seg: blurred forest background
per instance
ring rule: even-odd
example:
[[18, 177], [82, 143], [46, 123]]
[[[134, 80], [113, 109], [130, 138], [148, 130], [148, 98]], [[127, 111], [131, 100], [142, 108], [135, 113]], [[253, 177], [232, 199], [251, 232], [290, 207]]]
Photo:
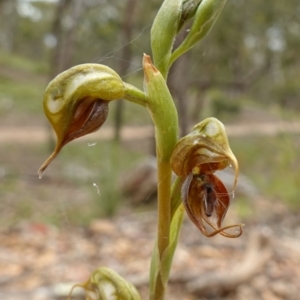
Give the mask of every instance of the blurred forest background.
[[[230, 140], [240, 163], [242, 172], [251, 178], [263, 194], [298, 207], [299, 165], [299, 138], [295, 134], [297, 123], [285, 130], [284, 123], [280, 128], [280, 122], [298, 122], [300, 106], [299, 94], [300, 62], [299, 58], [300, 44], [299, 34], [300, 30], [299, 3], [295, 0], [285, 3], [278, 0], [270, 4], [257, 0], [250, 1], [230, 0], [210, 35], [176, 63], [170, 75], [170, 86], [178, 106], [182, 134], [186, 134], [191, 127], [207, 116], [215, 116], [225, 123], [246, 125], [248, 132]], [[26, 209], [20, 209], [21, 216], [28, 217], [37, 211], [29, 205], [33, 198], [37, 198], [36, 192], [25, 197], [23, 188], [14, 186], [16, 177], [35, 177], [35, 172], [53, 147], [35, 140], [35, 130], [47, 129], [42, 107], [43, 92], [48, 82], [62, 71], [74, 65], [84, 63], [103, 63], [119, 72], [124, 80], [142, 87], [141, 57], [143, 53], [151, 53], [149, 39], [151, 24], [161, 2], [157, 0], [141, 2], [136, 0], [118, 1], [91, 0], [87, 1], [9, 1], [1, 0], [0, 5], [0, 79], [0, 120], [2, 140], [1, 168], [2, 180], [10, 180], [0, 188], [4, 199], [17, 190], [23, 195], [18, 200]], [[116, 178], [127, 163], [134, 163], [125, 156], [142, 156], [153, 152], [151, 146], [145, 149], [140, 143], [141, 151], [133, 155], [132, 150], [140, 148], [136, 144], [117, 153], [106, 149], [112, 147], [115, 152], [121, 151], [115, 141], [120, 139], [120, 125], [136, 126], [152, 124], [148, 114], [135, 105], [120, 102], [111, 104], [109, 120], [106, 125], [114, 128], [112, 138], [103, 145], [99, 142], [95, 147], [68, 145], [58, 160], [75, 171], [65, 172], [71, 181], [77, 179], [84, 186], [86, 180], [92, 195], [97, 191], [91, 187], [91, 175], [103, 190], [102, 198], [120, 197], [117, 191], [106, 191], [105, 180]], [[52, 166], [45, 175], [56, 181], [63, 166]], [[264, 123], [280, 129], [271, 136], [262, 136], [264, 129], [259, 127]], [[115, 166], [115, 159], [104, 158], [105, 150], [110, 155], [120, 156]], [[103, 214], [114, 212], [114, 207], [106, 207]], [[97, 209], [90, 210], [98, 215], [102, 208], [96, 202]], [[73, 151], [74, 158], [68, 158], [68, 151]], [[14, 143], [6, 144], [15, 137]], [[18, 155], [18, 151], [29, 154]], [[14, 218], [10, 218], [8, 222], [14, 222]], [[91, 174], [85, 174], [80, 168]]]
[[[149, 200], [156, 189], [151, 186], [147, 193], [133, 201], [125, 192], [122, 179], [126, 178], [133, 168], [153, 155], [153, 131], [150, 118], [144, 110], [130, 103], [115, 101], [110, 106], [109, 119], [99, 132], [66, 146], [41, 180], [37, 179], [37, 170], [53, 149], [54, 141], [42, 109], [43, 93], [49, 81], [59, 73], [75, 65], [85, 63], [98, 63], [105, 64], [117, 71], [126, 82], [132, 83], [141, 88], [143, 83], [141, 63], [143, 53], [151, 54], [149, 38], [152, 21], [162, 1], [112, 0], [44, 0], [0, 0], [0, 201], [0, 229], [5, 231], [30, 221], [36, 224], [47, 224], [60, 228], [76, 226], [90, 226], [92, 220], [102, 217], [114, 218], [124, 214], [152, 212], [156, 203]], [[300, 149], [300, 57], [300, 4], [298, 0], [281, 1], [241, 0], [229, 0], [211, 33], [193, 49], [178, 60], [171, 70], [169, 84], [178, 108], [182, 136], [188, 133], [191, 127], [207, 116], [216, 116], [227, 126], [231, 146], [240, 163], [241, 176], [241, 187], [233, 202], [233, 217], [247, 224], [268, 223], [269, 219], [276, 223], [284, 219], [292, 220], [300, 211], [299, 187]], [[177, 40], [182, 40], [188, 29], [186, 25]], [[300, 220], [294, 225], [300, 238]]]

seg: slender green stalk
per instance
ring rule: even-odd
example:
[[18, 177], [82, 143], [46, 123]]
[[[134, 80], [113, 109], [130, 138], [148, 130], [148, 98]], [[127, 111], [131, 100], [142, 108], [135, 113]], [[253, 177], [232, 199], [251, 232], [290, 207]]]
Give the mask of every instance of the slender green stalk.
[[130, 84], [124, 82], [125, 90], [125, 94], [124, 99], [125, 99], [131, 102], [144, 106], [144, 107], [147, 106], [146, 97], [146, 95], [141, 90]]
[[170, 200], [171, 198], [171, 170], [169, 162], [161, 161], [158, 157], [157, 167], [158, 165], [158, 247], [161, 251], [160, 252], [161, 256], [169, 244], [169, 234], [171, 218]]
[[[169, 235], [168, 244], [164, 251], [163, 256], [161, 259], [160, 264], [161, 271], [163, 276], [161, 277], [157, 276], [157, 281], [155, 287], [154, 294], [154, 298], [149, 299], [164, 299], [166, 287], [168, 280], [172, 263], [173, 258], [177, 245], [184, 214], [184, 208], [181, 202], [181, 187], [182, 183], [181, 178], [178, 177], [175, 181], [172, 186], [171, 193], [171, 211], [170, 220]], [[164, 222], [163, 218], [158, 221]], [[162, 278], [162, 280], [159, 279]]]
[[157, 156], [158, 178], [158, 223], [157, 242], [152, 257], [150, 277], [150, 300], [164, 299], [165, 292], [169, 273], [169, 267], [164, 261], [168, 251], [170, 235], [171, 213], [171, 177], [172, 173], [170, 165], [170, 158], [175, 145], [177, 141], [178, 131], [178, 115], [173, 101], [165, 81], [161, 73], [153, 66], [149, 56], [144, 55], [144, 59], [145, 87], [148, 99], [148, 108], [152, 117], [155, 127], [156, 150]]
[[167, 281], [166, 275], [163, 271], [163, 257], [165, 252], [169, 245], [171, 214], [170, 205], [171, 207], [171, 192], [171, 170], [169, 162], [162, 161], [159, 157], [157, 162], [158, 172], [158, 224], [157, 241], [157, 245], [159, 252], [160, 267], [161, 269], [157, 276], [156, 281], [154, 293], [153, 297], [150, 296], [150, 299], [164, 299], [165, 292]]

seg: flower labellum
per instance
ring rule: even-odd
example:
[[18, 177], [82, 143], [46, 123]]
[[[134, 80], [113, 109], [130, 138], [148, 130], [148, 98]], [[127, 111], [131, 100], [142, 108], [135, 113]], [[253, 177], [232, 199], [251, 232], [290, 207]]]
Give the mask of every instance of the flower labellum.
[[[224, 236], [229, 237], [239, 237], [242, 233], [242, 224], [221, 227], [224, 218], [230, 203], [230, 197], [226, 188], [220, 179], [212, 173], [221, 170], [231, 165], [235, 168], [234, 190], [237, 181], [238, 173], [238, 164], [236, 159], [230, 148], [224, 126], [221, 122], [214, 118], [207, 118], [194, 127], [193, 131], [188, 135], [179, 140], [173, 151], [170, 162], [172, 169], [177, 176], [181, 177], [183, 182], [181, 192], [182, 200], [188, 215], [193, 222], [204, 235], [210, 237], [219, 233]], [[223, 230], [238, 227], [239, 231], [235, 234], [228, 233]], [[212, 233], [207, 231], [205, 224], [209, 225], [213, 229]]]
[[[240, 236], [242, 233], [242, 225], [240, 224], [220, 227], [228, 209], [230, 202], [230, 197], [226, 188], [220, 179], [216, 176], [212, 174], [206, 175], [194, 175], [191, 173], [184, 182], [182, 188], [182, 199], [187, 213], [191, 220], [204, 235], [208, 237], [211, 237], [219, 233], [224, 236], [234, 238]], [[226, 229], [234, 228], [237, 227], [240, 229], [234, 234], [225, 232]], [[209, 225], [213, 230], [212, 232], [208, 232], [205, 226], [205, 224]]]
[[98, 130], [106, 120], [108, 113], [108, 105], [110, 101], [123, 98], [125, 93], [125, 88], [123, 82], [117, 73], [105, 66], [97, 64], [85, 64], [76, 66], [58, 75], [54, 80], [50, 82], [45, 92], [44, 99], [44, 111], [56, 134], [57, 138], [56, 148], [52, 154], [41, 167], [38, 172], [40, 179], [44, 171], [50, 163], [57, 155], [65, 144], [75, 139]]

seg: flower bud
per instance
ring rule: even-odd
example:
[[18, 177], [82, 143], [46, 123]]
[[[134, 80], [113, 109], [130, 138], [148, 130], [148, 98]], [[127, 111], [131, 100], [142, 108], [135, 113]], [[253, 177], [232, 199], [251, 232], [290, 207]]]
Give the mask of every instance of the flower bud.
[[177, 31], [179, 32], [183, 25], [190, 19], [194, 16], [196, 12], [198, 7], [202, 1], [203, 0], [184, 0], [182, 3], [182, 9], [181, 16]]
[[227, 0], [202, 0], [200, 4], [197, 6], [197, 10], [194, 14], [193, 7], [192, 6], [191, 12], [194, 16], [194, 20], [187, 36], [178, 48], [173, 52], [171, 57], [170, 64], [172, 64], [177, 58], [190, 49], [199, 41], [211, 30], [226, 3]]
[[125, 87], [119, 75], [111, 69], [105, 66], [97, 64], [85, 64], [76, 66], [60, 74], [52, 81], [51, 81], [46, 89], [44, 97], [44, 111], [56, 134], [57, 138], [57, 142], [56, 147], [53, 153], [39, 169], [39, 175], [42, 176], [43, 172], [49, 164], [57, 155], [63, 146], [67, 143], [79, 137], [98, 130], [107, 118], [109, 101], [122, 98], [125, 93]]
[[111, 269], [105, 267], [101, 267], [94, 271], [91, 275], [87, 282], [74, 285], [70, 293], [69, 298], [70, 299], [73, 289], [77, 287], [81, 287], [85, 289], [86, 295], [86, 300], [107, 300], [111, 299], [120, 300], [141, 300], [141, 298], [135, 287], [130, 283], [124, 279]]

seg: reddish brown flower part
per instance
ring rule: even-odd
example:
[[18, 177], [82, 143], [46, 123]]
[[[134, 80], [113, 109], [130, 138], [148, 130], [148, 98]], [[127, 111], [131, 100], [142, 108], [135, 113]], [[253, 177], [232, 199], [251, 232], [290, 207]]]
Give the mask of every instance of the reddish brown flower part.
[[[233, 225], [222, 227], [222, 224], [230, 203], [230, 195], [222, 182], [214, 173], [231, 165], [234, 167], [235, 173], [233, 188], [235, 188], [238, 175], [238, 163], [230, 148], [223, 123], [214, 118], [209, 118], [196, 125], [190, 134], [178, 141], [174, 149], [171, 159], [171, 166], [175, 174], [183, 179], [181, 194], [183, 203], [190, 219], [205, 236], [210, 237], [219, 233], [224, 236], [233, 238], [242, 235], [242, 224]], [[237, 228], [237, 231], [233, 233], [225, 232], [225, 229]], [[206, 226], [212, 227], [212, 231], [208, 231]]]
[[[230, 202], [230, 196], [226, 188], [220, 179], [216, 176], [212, 174], [194, 175], [191, 173], [185, 180], [182, 186], [182, 198], [187, 214], [192, 221], [203, 234], [208, 237], [211, 237], [219, 233], [224, 236], [234, 238], [239, 236], [243, 233], [241, 224], [222, 227], [222, 222], [228, 209]], [[237, 227], [238, 231], [234, 234], [225, 232], [226, 229], [234, 228]], [[208, 232], [205, 225], [209, 225], [213, 230]]]

